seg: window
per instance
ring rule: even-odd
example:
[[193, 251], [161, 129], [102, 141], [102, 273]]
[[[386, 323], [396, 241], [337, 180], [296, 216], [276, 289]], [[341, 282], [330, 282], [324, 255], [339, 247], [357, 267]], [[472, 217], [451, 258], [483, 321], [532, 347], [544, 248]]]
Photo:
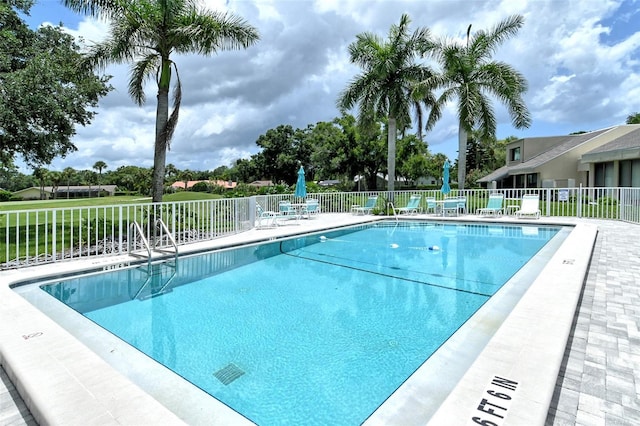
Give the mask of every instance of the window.
[[595, 164], [595, 187], [613, 187], [613, 162], [607, 162], [605, 163], [599, 163]]
[[619, 187], [636, 187], [640, 186], [640, 159], [635, 159], [633, 160], [628, 160], [620, 161], [619, 166]]
[[536, 188], [538, 187], [537, 182], [537, 173], [533, 173], [535, 174], [527, 174], [526, 177], [526, 187], [529, 188]]
[[516, 175], [515, 178], [515, 188], [524, 188], [525, 180], [525, 175], [521, 174], [523, 175]]
[[510, 161], [520, 161], [521, 157], [521, 154], [520, 147], [517, 147], [510, 150]]

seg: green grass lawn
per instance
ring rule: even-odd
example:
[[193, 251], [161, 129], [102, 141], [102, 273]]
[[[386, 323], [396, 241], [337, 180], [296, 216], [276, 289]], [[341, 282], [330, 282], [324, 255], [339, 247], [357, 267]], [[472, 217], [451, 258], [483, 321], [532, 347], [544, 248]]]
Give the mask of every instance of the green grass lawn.
[[[0, 211], [32, 210], [37, 209], [72, 208], [73, 207], [85, 207], [106, 206], [128, 204], [151, 203], [151, 197], [131, 196], [110, 196], [112, 197], [89, 198], [67, 199], [36, 200], [24, 201], [13, 201], [0, 203]], [[163, 202], [174, 202], [196, 200], [218, 199], [223, 198], [221, 195], [195, 192], [183, 192], [168, 194], [163, 197]]]
[[[52, 235], [55, 228], [56, 252], [73, 249], [94, 244], [108, 235], [116, 239], [119, 235], [113, 235], [112, 226], [120, 221], [120, 216], [125, 215], [128, 221], [144, 221], [148, 213], [146, 205], [150, 203], [151, 199], [137, 196], [120, 196], [80, 199], [43, 200], [0, 203], [0, 212], [19, 212], [0, 215], [0, 243], [3, 247], [0, 251], [0, 263], [17, 257], [32, 256], [36, 253], [52, 253], [54, 249]], [[174, 211], [174, 220], [179, 216], [177, 226], [181, 228], [192, 228], [197, 216], [201, 219], [196, 222], [202, 226], [208, 225], [209, 211], [204, 211], [205, 207], [190, 209], [190, 217], [185, 217], [181, 208]], [[223, 198], [219, 195], [194, 192], [180, 192], [163, 196], [164, 202], [196, 201]], [[163, 220], [168, 221], [166, 215], [167, 208], [162, 208]], [[122, 231], [116, 226], [115, 233]]]

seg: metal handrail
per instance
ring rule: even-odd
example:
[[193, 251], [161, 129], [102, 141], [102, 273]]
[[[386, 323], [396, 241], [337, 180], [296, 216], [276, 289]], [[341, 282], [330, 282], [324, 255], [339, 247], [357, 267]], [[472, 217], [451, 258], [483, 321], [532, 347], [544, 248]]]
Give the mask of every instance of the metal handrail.
[[392, 201], [388, 201], [386, 206], [387, 210], [388, 210], [390, 206], [393, 213], [395, 220], [398, 221], [399, 219], [397, 214], [396, 211], [394, 204]]
[[149, 244], [139, 224], [134, 220], [130, 225], [130, 233], [133, 234], [133, 238], [129, 238], [127, 246], [129, 254], [131, 254], [132, 248], [132, 241], [135, 241], [135, 235], [136, 231], [139, 234], [143, 244], [147, 251], [148, 260], [151, 261], [151, 249]]
[[163, 231], [168, 236], [169, 240], [174, 248], [175, 254], [176, 260], [178, 256], [178, 249], [177, 244], [174, 237], [173, 236], [166, 225], [160, 217], [156, 221], [156, 226], [160, 226]]

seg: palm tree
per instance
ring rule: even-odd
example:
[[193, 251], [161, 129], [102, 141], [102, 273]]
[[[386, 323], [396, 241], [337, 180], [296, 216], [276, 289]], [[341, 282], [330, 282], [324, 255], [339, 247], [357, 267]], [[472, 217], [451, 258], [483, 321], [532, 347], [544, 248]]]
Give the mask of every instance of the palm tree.
[[430, 52], [442, 66], [442, 74], [423, 82], [424, 86], [433, 90], [443, 89], [432, 109], [426, 126], [429, 130], [441, 116], [443, 107], [451, 100], [457, 99], [457, 111], [459, 123], [458, 148], [458, 187], [464, 189], [466, 169], [466, 154], [467, 136], [477, 128], [486, 139], [495, 138], [496, 128], [496, 118], [489, 96], [493, 96], [505, 104], [511, 117], [512, 123], [516, 128], [527, 128], [531, 122], [530, 114], [522, 98], [523, 93], [527, 90], [527, 82], [523, 75], [506, 63], [491, 60], [491, 56], [501, 42], [517, 33], [524, 23], [523, 16], [514, 15], [501, 22], [488, 31], [481, 30], [471, 35], [471, 26], [468, 27], [466, 45], [444, 40], [437, 40], [434, 47]]
[[71, 198], [70, 197], [70, 181], [72, 177], [75, 173], [75, 170], [71, 167], [67, 167], [63, 169], [62, 174], [64, 180], [66, 181], [67, 185], [67, 199]]
[[[88, 65], [102, 68], [111, 63], [117, 64], [135, 61], [129, 80], [129, 94], [138, 105], [145, 104], [144, 82], [154, 77], [157, 83], [157, 100], [152, 197], [153, 202], [161, 202], [164, 186], [166, 152], [169, 147], [177, 122], [181, 99], [181, 85], [176, 63], [169, 57], [173, 53], [180, 54], [195, 53], [209, 55], [225, 50], [249, 47], [259, 39], [258, 31], [240, 18], [230, 13], [216, 13], [199, 7], [198, 0], [64, 0], [64, 4], [77, 12], [83, 12], [109, 19], [111, 26], [109, 37], [102, 42], [93, 46], [86, 59]], [[176, 80], [173, 93], [173, 109], [169, 117], [169, 95], [172, 73], [175, 72]]]
[[47, 176], [52, 185], [52, 195], [54, 199], [57, 199], [58, 188], [62, 182], [63, 180], [63, 176], [62, 172], [56, 171], [49, 171]]
[[356, 41], [349, 45], [350, 60], [362, 68], [363, 72], [355, 77], [340, 95], [336, 105], [342, 110], [348, 110], [359, 103], [359, 119], [361, 123], [369, 117], [375, 120], [386, 117], [388, 130], [388, 156], [387, 160], [388, 192], [394, 191], [395, 173], [396, 141], [398, 128], [404, 130], [411, 127], [411, 110], [414, 108], [421, 128], [422, 105], [428, 106], [434, 101], [431, 90], [414, 91], [416, 83], [426, 80], [432, 75], [431, 69], [425, 65], [416, 63], [415, 60], [426, 52], [431, 45], [428, 28], [420, 28], [409, 34], [410, 17], [403, 13], [399, 25], [392, 25], [386, 42], [374, 34], [366, 32], [356, 35]]
[[45, 181], [47, 180], [49, 172], [46, 168], [42, 167], [38, 167], [33, 170], [33, 175], [39, 183], [40, 191], [40, 198], [41, 200], [45, 199], [45, 191], [44, 193]]
[[93, 169], [98, 170], [99, 174], [98, 183], [98, 197], [100, 197], [101, 189], [101, 176], [102, 170], [107, 168], [107, 164], [103, 161], [97, 161], [92, 167]]

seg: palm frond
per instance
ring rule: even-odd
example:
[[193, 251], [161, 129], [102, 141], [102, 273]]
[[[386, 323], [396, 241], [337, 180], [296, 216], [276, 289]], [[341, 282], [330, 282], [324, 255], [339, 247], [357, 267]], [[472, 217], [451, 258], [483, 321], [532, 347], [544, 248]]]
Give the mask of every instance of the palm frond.
[[136, 104], [142, 106], [145, 102], [144, 83], [152, 77], [157, 72], [160, 59], [156, 53], [151, 53], [134, 64], [131, 71], [131, 76], [129, 82], [128, 92]]

